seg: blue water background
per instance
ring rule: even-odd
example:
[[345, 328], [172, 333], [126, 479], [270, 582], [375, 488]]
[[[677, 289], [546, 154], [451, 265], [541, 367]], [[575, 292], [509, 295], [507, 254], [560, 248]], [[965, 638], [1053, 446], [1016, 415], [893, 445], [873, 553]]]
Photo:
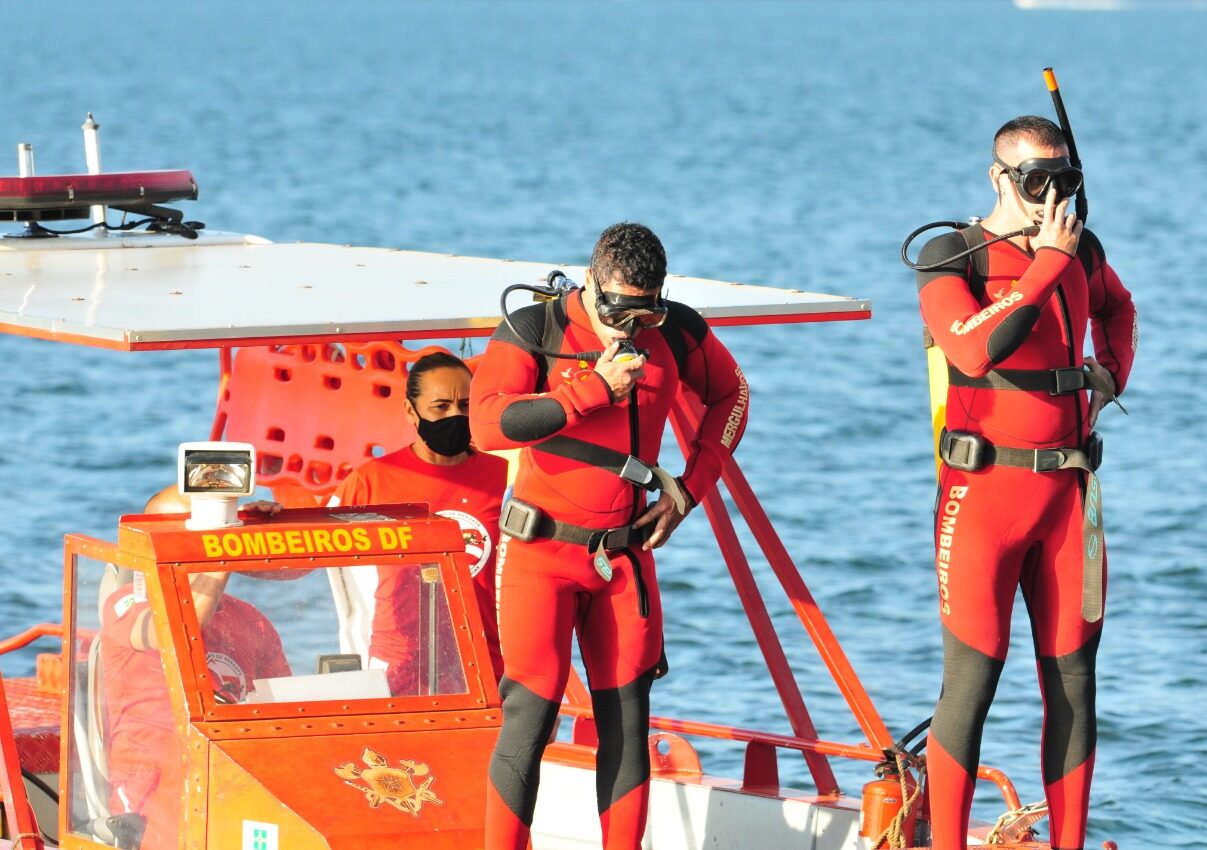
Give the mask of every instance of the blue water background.
[[[1089, 847], [1113, 837], [1126, 849], [1201, 845], [1207, 798], [1196, 779], [1207, 751], [1207, 713], [1202, 710], [1207, 581], [1202, 550], [1206, 333], [1204, 189], [1207, 185], [1206, 14], [1154, 3], [1114, 13], [1022, 12], [1005, 2], [533, 3], [250, 2], [196, 4], [73, 2], [1, 5], [0, 161], [21, 141], [34, 142], [39, 174], [83, 170], [79, 125], [89, 109], [98, 117], [107, 169], [192, 168], [203, 192], [188, 216], [275, 239], [353, 243], [560, 262], [584, 262], [600, 229], [621, 218], [648, 222], [665, 240], [673, 272], [871, 297], [873, 321], [720, 331], [751, 377], [753, 418], [738, 457], [889, 725], [898, 734], [930, 714], [941, 674], [929, 521], [934, 492], [925, 375], [913, 278], [896, 257], [902, 236], [919, 223], [989, 211], [988, 144], [997, 125], [1019, 113], [1052, 114], [1039, 70], [1056, 65], [1087, 169], [1092, 224], [1141, 309], [1141, 351], [1126, 398], [1131, 417], [1109, 409], [1100, 422], [1109, 449], [1103, 474], [1110, 547], [1109, 617], [1100, 655], [1100, 742]], [[71, 530], [112, 538], [116, 518], [170, 478], [175, 443], [208, 434], [217, 364], [214, 352], [120, 354], [0, 337], [4, 382], [0, 419], [0, 565], [0, 634], [59, 617], [62, 534]], [[654, 712], [788, 731], [702, 517], [692, 517], [660, 560], [673, 674], [654, 690]], [[1014, 646], [986, 731], [983, 760], [1010, 772], [1026, 800], [1038, 799], [1039, 705], [1027, 625], [1019, 605]], [[822, 737], [854, 742], [860, 734], [781, 596], [770, 600]], [[741, 750], [702, 744], [709, 767], [739, 774]], [[782, 757], [785, 781], [807, 783], [798, 758]], [[848, 791], [869, 777], [861, 765], [838, 769]], [[977, 814], [992, 819], [1001, 803], [991, 792], [978, 798]], [[4, 661], [6, 674], [30, 670], [29, 653]]]

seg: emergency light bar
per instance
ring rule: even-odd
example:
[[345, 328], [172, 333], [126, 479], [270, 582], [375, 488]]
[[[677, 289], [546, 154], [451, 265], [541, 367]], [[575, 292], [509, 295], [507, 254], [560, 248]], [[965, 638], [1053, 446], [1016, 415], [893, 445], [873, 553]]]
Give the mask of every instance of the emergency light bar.
[[156, 204], [180, 200], [196, 200], [199, 188], [188, 170], [162, 170], [157, 171], [43, 176], [0, 177], [0, 221], [30, 221], [87, 218], [90, 206], [103, 205], [131, 212], [151, 211]]

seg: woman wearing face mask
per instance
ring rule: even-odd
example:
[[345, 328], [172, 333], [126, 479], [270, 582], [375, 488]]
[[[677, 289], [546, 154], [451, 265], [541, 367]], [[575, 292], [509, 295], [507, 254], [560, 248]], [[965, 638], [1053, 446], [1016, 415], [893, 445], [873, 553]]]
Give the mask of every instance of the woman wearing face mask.
[[[420, 357], [409, 369], [404, 410], [418, 437], [408, 446], [360, 466], [342, 482], [329, 504], [365, 506], [399, 502], [426, 502], [434, 512], [458, 521], [465, 541], [467, 565], [474, 584], [497, 682], [502, 670], [495, 602], [495, 569], [501, 501], [507, 482], [507, 462], [499, 457], [475, 451], [470, 445], [468, 415], [471, 372], [460, 359], [444, 351]], [[414, 588], [406, 583], [404, 571], [393, 571], [379, 576], [369, 650], [371, 666], [385, 666], [393, 694], [417, 693], [418, 683], [413, 634], [415, 629]]]

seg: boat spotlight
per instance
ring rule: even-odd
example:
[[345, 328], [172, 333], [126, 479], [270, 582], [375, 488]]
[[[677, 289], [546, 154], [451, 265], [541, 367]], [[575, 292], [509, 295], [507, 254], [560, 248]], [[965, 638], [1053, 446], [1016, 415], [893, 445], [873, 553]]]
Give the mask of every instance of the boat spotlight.
[[181, 493], [191, 498], [192, 515], [186, 522], [186, 527], [193, 530], [235, 526], [243, 524], [237, 517], [237, 504], [239, 497], [252, 494], [255, 484], [255, 449], [251, 444], [232, 442], [186, 442], [179, 445], [178, 462], [178, 488]]

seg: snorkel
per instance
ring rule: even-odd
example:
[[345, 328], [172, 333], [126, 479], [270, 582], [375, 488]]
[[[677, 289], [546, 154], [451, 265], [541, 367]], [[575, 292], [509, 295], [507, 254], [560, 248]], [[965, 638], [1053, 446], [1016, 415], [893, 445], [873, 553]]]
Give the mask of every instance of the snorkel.
[[[903, 264], [916, 271], [933, 271], [983, 250], [998, 242], [1022, 236], [1031, 237], [1039, 233], [1040, 227], [1034, 224], [988, 240], [934, 263], [920, 264], [909, 259], [908, 248], [917, 237], [927, 231], [942, 227], [950, 228], [957, 231], [964, 229], [980, 220], [974, 218], [971, 222], [953, 221], [937, 221], [921, 226], [910, 233], [903, 242], [900, 253]], [[1060, 127], [1069, 151], [1069, 164], [1080, 173], [1081, 164], [1065, 107], [1052, 68], [1047, 66], [1043, 73], [1055, 107]], [[1083, 175], [1076, 193], [1075, 209], [1077, 218], [1084, 224], [1088, 211], [1085, 195]]]
[[[1058, 119], [1061, 130], [1065, 138], [1069, 153], [1070, 163], [1076, 168], [1084, 173], [1071, 127], [1054, 72], [1052, 67], [1046, 67], [1043, 72], [1046, 84], [1050, 93]], [[1082, 183], [1076, 194], [1075, 209], [1077, 219], [1081, 221], [1084, 226], [1088, 216], [1088, 204], [1085, 193], [1084, 177]]]

